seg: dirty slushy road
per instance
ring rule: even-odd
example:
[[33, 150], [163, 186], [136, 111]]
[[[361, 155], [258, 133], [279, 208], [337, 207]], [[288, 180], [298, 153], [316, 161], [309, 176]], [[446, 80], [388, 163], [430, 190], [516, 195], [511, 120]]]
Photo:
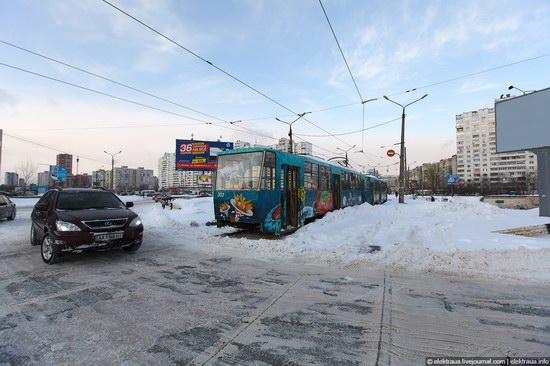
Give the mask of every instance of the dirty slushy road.
[[[23, 365], [154, 364], [175, 365], [424, 365], [425, 356], [548, 356], [550, 352], [550, 293], [544, 284], [507, 283], [434, 274], [419, 274], [298, 265], [287, 261], [281, 263], [244, 259], [222, 253], [195, 252], [187, 249], [184, 243], [167, 241], [158, 231], [146, 229], [144, 244], [137, 253], [128, 253], [118, 250], [95, 253], [66, 255], [61, 263], [49, 267], [40, 260], [39, 247], [31, 247], [26, 237], [0, 245], [0, 364]], [[0, 222], [0, 230], [19, 229], [30, 227], [29, 210], [22, 209], [14, 223]], [[139, 214], [148, 204], [138, 204], [135, 209]]]

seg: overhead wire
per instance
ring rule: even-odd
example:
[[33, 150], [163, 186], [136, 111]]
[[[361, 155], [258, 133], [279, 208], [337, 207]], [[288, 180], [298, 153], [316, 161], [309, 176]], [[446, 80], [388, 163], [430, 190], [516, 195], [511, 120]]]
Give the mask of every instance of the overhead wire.
[[[66, 153], [69, 151], [65, 150], [62, 150], [58, 148], [26, 138], [18, 136], [8, 133], [4, 132], [3, 135], [32, 144], [45, 148], [53, 150], [62, 153]], [[95, 157], [84, 154], [73, 152], [72, 154], [88, 160], [99, 162], [107, 165], [107, 161], [99, 160], [100, 158]]]
[[2, 43], [9, 46], [34, 55], [75, 70], [79, 71], [92, 76], [112, 83], [137, 92], [154, 98], [177, 106], [191, 111], [213, 119], [224, 121], [216, 117], [211, 115], [173, 101], [153, 94], [148, 92], [126, 84], [84, 69], [67, 63], [28, 49], [14, 44], [0, 39], [0, 43]]
[[[173, 44], [187, 52], [229, 77], [253, 91], [288, 111], [294, 115], [299, 116], [299, 113], [291, 109], [247, 83], [208, 60], [159, 31], [127, 12], [106, 0], [101, 0], [106, 4], [110, 6], [158, 35]], [[331, 134], [331, 133], [310, 120], [303, 118], [306, 121], [312, 125], [320, 129], [327, 134]], [[337, 139], [351, 147], [350, 144], [338, 138]]]
[[25, 69], [12, 65], [0, 62], [0, 65], [33, 75], [61, 83], [90, 92], [98, 94], [129, 103], [137, 105], [154, 110], [160, 111], [166, 113], [180, 117], [202, 122], [206, 123], [210, 123], [210, 122], [199, 119], [163, 109], [145, 104], [140, 102], [135, 101], [100, 91], [76, 84], [66, 81], [49, 76], [29, 70]]

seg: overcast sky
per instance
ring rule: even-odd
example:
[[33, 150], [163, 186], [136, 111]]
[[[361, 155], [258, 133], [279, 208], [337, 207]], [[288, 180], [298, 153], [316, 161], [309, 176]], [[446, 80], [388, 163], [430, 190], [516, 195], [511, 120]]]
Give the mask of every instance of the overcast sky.
[[[60, 151], [80, 156], [80, 173], [110, 167], [110, 157], [102, 151], [118, 152], [115, 165], [142, 166], [156, 170], [159, 156], [175, 150], [175, 138], [239, 140], [271, 144], [288, 134], [288, 127], [273, 117], [292, 122], [294, 113], [313, 112], [293, 125], [295, 136], [314, 143], [314, 155], [330, 157], [354, 145], [362, 152], [349, 152], [355, 167], [376, 165], [382, 173], [398, 173], [398, 157], [386, 158], [387, 147], [400, 141], [400, 108], [381, 98], [384, 94], [404, 105], [428, 93], [428, 97], [407, 108], [406, 143], [410, 167], [455, 155], [455, 116], [460, 113], [494, 106], [494, 99], [507, 91], [511, 84], [528, 91], [550, 87], [550, 1], [348, 1], [326, 0], [322, 1], [358, 87], [357, 92], [318, 0], [281, 1], [271, 0], [212, 1], [112, 0], [113, 4], [267, 96], [269, 100], [100, 0], [1, 1], [0, 8], [0, 128], [4, 130], [1, 181], [6, 171], [14, 171], [21, 162], [30, 159], [45, 171]], [[13, 47], [20, 47], [113, 80], [159, 97], [149, 96]], [[86, 90], [19, 70], [15, 67], [90, 89]], [[361, 100], [380, 98], [364, 104], [364, 123]], [[394, 120], [378, 128], [360, 130]], [[344, 105], [348, 107], [317, 111]], [[226, 122], [244, 120], [233, 125]]]

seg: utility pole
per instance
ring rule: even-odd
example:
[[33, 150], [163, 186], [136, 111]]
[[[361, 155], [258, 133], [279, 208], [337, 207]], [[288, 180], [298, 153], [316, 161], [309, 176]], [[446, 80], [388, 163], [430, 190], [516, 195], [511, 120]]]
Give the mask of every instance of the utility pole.
[[340, 149], [342, 148], [337, 147], [338, 150], [345, 152], [345, 166], [348, 167], [349, 165], [348, 155], [348, 151], [349, 151], [354, 148], [355, 148], [356, 145], [353, 145], [353, 146], [346, 150]]
[[292, 129], [292, 125], [307, 114], [312, 112], [303, 112], [305, 113], [298, 114], [298, 118], [291, 122], [287, 122], [282, 120], [278, 118], [274, 118], [278, 121], [286, 124], [290, 126], [288, 135], [290, 139], [290, 142], [289, 151], [291, 155], [293, 152], [293, 146]]
[[121, 153], [123, 151], [120, 151], [116, 153], [113, 154], [106, 151], [103, 152], [111, 156], [112, 160], [111, 162], [112, 164], [110, 182], [110, 189], [113, 190], [114, 178], [114, 156]]
[[399, 198], [399, 203], [404, 203], [405, 177], [405, 115], [405, 108], [425, 98], [429, 94], [425, 94], [425, 95], [418, 99], [405, 105], [400, 104], [390, 99], [386, 96], [383, 96], [385, 99], [401, 107], [402, 108], [401, 127], [400, 155], [400, 167]]

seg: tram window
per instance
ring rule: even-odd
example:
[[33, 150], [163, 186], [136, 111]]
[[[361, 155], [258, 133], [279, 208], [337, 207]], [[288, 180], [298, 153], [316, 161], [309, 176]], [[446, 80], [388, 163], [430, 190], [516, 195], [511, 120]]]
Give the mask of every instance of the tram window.
[[319, 167], [317, 164], [313, 164], [305, 161], [304, 166], [304, 185], [306, 190], [317, 190], [318, 184], [318, 171]]
[[359, 177], [355, 174], [351, 174], [351, 189], [354, 190], [359, 190]]
[[304, 185], [306, 190], [310, 190], [311, 188], [311, 181], [312, 177], [311, 173], [312, 169], [312, 164], [308, 162], [304, 162]]
[[263, 169], [261, 181], [261, 190], [275, 190], [276, 175], [275, 158], [275, 154], [272, 152], [266, 152]]
[[318, 189], [319, 175], [319, 165], [315, 164], [313, 164], [312, 167], [312, 171], [311, 175], [312, 179], [312, 185], [311, 189], [313, 190], [317, 190]]
[[320, 190], [325, 191], [327, 191], [331, 189], [330, 184], [330, 169], [329, 167], [321, 166], [320, 169]]
[[342, 189], [345, 190], [349, 190], [350, 188], [350, 174], [348, 173], [342, 173]]

